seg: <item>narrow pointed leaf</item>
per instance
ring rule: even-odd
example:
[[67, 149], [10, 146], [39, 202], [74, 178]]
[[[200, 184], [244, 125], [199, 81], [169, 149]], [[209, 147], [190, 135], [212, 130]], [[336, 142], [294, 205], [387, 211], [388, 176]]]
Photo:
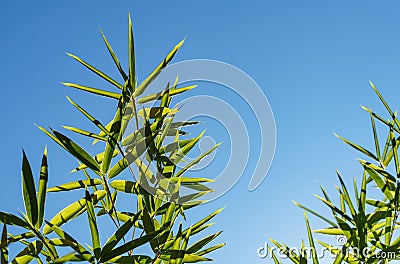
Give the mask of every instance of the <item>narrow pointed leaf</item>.
[[122, 90], [123, 88], [123, 86], [116, 81], [110, 77], [106, 75], [106, 74], [99, 70], [94, 67], [73, 54], [68, 53], [66, 54], [76, 60], [90, 70], [105, 80], [118, 88]]
[[62, 84], [68, 87], [70, 87], [81, 90], [98, 95], [114, 99], [119, 100], [119, 99], [121, 96], [120, 94], [99, 89], [81, 85], [72, 83], [68, 83], [62, 82]]
[[99, 232], [97, 225], [97, 220], [93, 205], [92, 198], [89, 192], [86, 190], [85, 194], [86, 204], [86, 208], [89, 224], [92, 241], [93, 250], [95, 255], [98, 260], [100, 256], [100, 248], [101, 250]]
[[[83, 213], [86, 209], [86, 200], [87, 199], [83, 198], [66, 207], [53, 217], [49, 222], [53, 225], [59, 227], [78, 215], [79, 213]], [[107, 193], [103, 190], [99, 190], [99, 191], [94, 192], [91, 196], [93, 203], [96, 203], [103, 198], [106, 194]], [[52, 230], [50, 226], [46, 225], [43, 230], [44, 234], [49, 234]]]
[[134, 94], [135, 99], [136, 98], [141, 95], [152, 82], [161, 72], [168, 64], [172, 59], [176, 53], [183, 44], [184, 40], [181, 41], [181, 42], [176, 45], [173, 49], [165, 58], [153, 71], [137, 88]]
[[120, 63], [111, 46], [107, 40], [103, 32], [100, 29], [101, 34], [109, 52], [112, 57], [113, 60], [124, 80], [126, 81], [128, 78], [126, 74], [122, 68], [121, 64]]
[[43, 243], [40, 241], [38, 240], [31, 243], [18, 254], [11, 262], [11, 263], [20, 264], [25, 264], [29, 263], [39, 255], [43, 247]]
[[64, 135], [58, 132], [53, 130], [53, 133], [62, 145], [67, 151], [81, 162], [87, 166], [94, 171], [95, 171], [99, 172], [100, 170], [99, 164], [95, 161], [91, 155], [89, 154], [81, 147], [73, 141]]
[[78, 189], [82, 189], [88, 186], [94, 186], [102, 184], [102, 180], [95, 178], [96, 179], [85, 180], [81, 180], [73, 182], [71, 182], [52, 187], [47, 190], [49, 192], [54, 192], [69, 191]]
[[[140, 104], [142, 104], [157, 100], [159, 100], [163, 97], [164, 93], [165, 92], [157, 92], [159, 93], [152, 94], [139, 98], [137, 102]], [[193, 86], [189, 86], [173, 89], [169, 90], [169, 96], [171, 97], [179, 94], [190, 90], [197, 87], [197, 85], [191, 85]]]
[[36, 227], [39, 228], [41, 227], [43, 223], [45, 206], [46, 194], [48, 182], [48, 173], [47, 152], [47, 147], [46, 147], [43, 154], [41, 167], [38, 194], [38, 219]]
[[28, 160], [24, 151], [23, 152], [22, 175], [22, 185], [24, 202], [26, 213], [28, 217], [30, 222], [34, 225], [36, 225], [38, 218], [38, 205], [37, 201], [35, 184], [31, 168]]

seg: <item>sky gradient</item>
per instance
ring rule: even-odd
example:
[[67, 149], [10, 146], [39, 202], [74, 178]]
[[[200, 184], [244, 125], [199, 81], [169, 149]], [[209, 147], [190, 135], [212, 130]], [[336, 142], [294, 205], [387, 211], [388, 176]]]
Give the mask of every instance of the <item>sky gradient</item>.
[[[247, 191], [251, 174], [246, 172], [233, 189], [220, 198], [199, 209], [192, 217], [198, 217], [226, 205], [225, 210], [217, 217], [213, 230], [225, 230], [218, 241], [227, 241], [227, 246], [212, 255], [218, 263], [271, 263], [271, 259], [259, 259], [256, 250], [271, 238], [298, 246], [306, 234], [302, 211], [294, 206], [291, 201], [295, 200], [326, 213], [326, 209], [311, 195], [319, 192], [319, 184], [324, 185], [329, 193], [334, 193], [335, 171], [339, 170], [347, 181], [360, 177], [360, 167], [355, 159], [361, 156], [334, 137], [337, 133], [368, 147], [373, 146], [369, 115], [360, 108], [361, 104], [385, 113], [367, 81], [372, 80], [393, 108], [397, 108], [400, 83], [400, 3], [393, 1], [240, 1], [219, 2], [208, 0], [196, 2], [188, 1], [8, 1], [0, 4], [0, 81], [2, 88], [0, 110], [2, 122], [0, 162], [2, 173], [0, 191], [1, 211], [17, 212], [16, 208], [23, 208], [20, 183], [21, 148], [25, 149], [37, 176], [42, 149], [49, 144], [50, 186], [75, 179], [67, 173], [75, 164], [74, 160], [39, 131], [33, 123], [58, 128], [63, 125], [87, 124], [77, 111], [65, 100], [65, 94], [75, 98], [91, 111], [100, 113], [99, 119], [107, 120], [111, 114], [101, 110], [112, 105], [109, 100], [94, 101], [92, 96], [61, 86], [61, 80], [100, 86], [104, 84], [65, 54], [69, 52], [81, 56], [113, 76], [118, 76], [97, 29], [102, 29], [124, 65], [127, 57], [127, 16], [130, 11], [134, 23], [138, 80], [143, 80], [176, 43], [186, 36], [186, 42], [173, 61], [192, 59], [211, 59], [223, 61], [240, 68], [252, 77], [265, 92], [274, 114], [277, 134], [276, 152], [272, 166], [264, 182], [253, 192]], [[54, 195], [49, 198], [48, 218], [73, 199]], [[207, 132], [222, 139], [227, 136], [211, 130], [216, 126], [206, 124]], [[311, 226], [316, 229], [322, 224], [311, 216]], [[218, 96], [229, 102], [230, 98], [216, 92]], [[216, 153], [224, 156], [224, 147]], [[76, 228], [75, 233], [87, 232]], [[253, 152], [250, 162], [257, 158]], [[240, 103], [236, 110], [241, 111]]]

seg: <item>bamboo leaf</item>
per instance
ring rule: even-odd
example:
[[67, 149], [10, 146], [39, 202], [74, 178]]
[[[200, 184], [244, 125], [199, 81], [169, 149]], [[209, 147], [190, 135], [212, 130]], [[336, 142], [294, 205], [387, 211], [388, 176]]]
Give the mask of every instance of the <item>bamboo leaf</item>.
[[370, 176], [378, 186], [381, 190], [385, 196], [389, 201], [392, 201], [394, 197], [393, 196], [389, 189], [387, 184], [383, 181], [376, 171], [369, 166], [367, 165], [364, 167]]
[[133, 162], [144, 153], [147, 149], [150, 143], [154, 138], [155, 135], [152, 135], [148, 137], [143, 139], [132, 147], [127, 153], [125, 153], [124, 157], [115, 164], [109, 171], [108, 177], [111, 179], [118, 175], [124, 170]]
[[381, 101], [384, 105], [388, 112], [391, 116], [395, 122], [398, 128], [400, 128], [400, 124], [396, 117], [395, 113], [391, 110], [389, 106], [373, 83], [370, 80], [370, 84], [373, 89], [378, 96]]
[[101, 180], [96, 178], [97, 179], [81, 180], [67, 183], [52, 187], [47, 190], [47, 192], [54, 192], [69, 191], [78, 189], [82, 189], [88, 186], [94, 186], [102, 184], [102, 182]]
[[148, 243], [158, 235], [165, 230], [161, 229], [151, 234], [147, 234], [143, 236], [130, 241], [114, 249], [108, 254], [100, 259], [101, 262], [105, 262], [110, 260], [117, 256], [119, 256], [142, 245]]
[[38, 218], [38, 204], [36, 195], [36, 191], [35, 184], [31, 168], [28, 160], [24, 151], [23, 151], [22, 174], [22, 186], [24, 202], [26, 212], [30, 222], [33, 224], [31, 225], [36, 225]]
[[[153, 94], [152, 94], [139, 98], [137, 102], [140, 104], [144, 104], [149, 102], [157, 100], [161, 100], [165, 92], [163, 91]], [[169, 97], [171, 97], [182, 93], [188, 91], [197, 87], [197, 85], [191, 85], [193, 86], [189, 86], [173, 89], [169, 90]]]
[[133, 91], [137, 90], [136, 89], [136, 72], [135, 59], [134, 40], [132, 25], [132, 24], [130, 13], [128, 17], [129, 23], [128, 43], [129, 49], [129, 83], [132, 90]]
[[[53, 225], [57, 227], [59, 227], [85, 211], [86, 211], [86, 198], [82, 198], [66, 207], [57, 214], [49, 221], [51, 225]], [[102, 190], [101, 190], [94, 192], [91, 196], [91, 198], [94, 204], [98, 202], [100, 200], [106, 195], [106, 191]], [[48, 223], [44, 228], [43, 230], [44, 234], [48, 234], [52, 231], [51, 227]]]
[[52, 131], [54, 135], [66, 150], [72, 155], [89, 168], [96, 172], [100, 172], [100, 168], [98, 163], [93, 159], [91, 155], [86, 152], [83, 148], [78, 145], [66, 136], [54, 130]]
[[76, 262], [85, 261], [85, 259], [80, 255], [73, 252], [71, 253], [70, 253], [57, 259], [52, 261], [53, 264], [61, 264], [71, 262]]
[[[102, 163], [104, 156], [104, 152], [102, 152], [98, 154], [93, 157], [96, 162], [100, 164]], [[86, 169], [88, 167], [84, 164], [82, 164], [80, 165], [76, 168], [69, 173], [72, 173], [82, 170]], [[113, 157], [113, 158], [116, 157], [119, 153], [119, 151], [118, 150], [114, 150]]]
[[225, 243], [221, 243], [203, 250], [200, 251], [196, 253], [198, 256], [202, 256], [209, 253], [214, 251], [225, 246], [227, 244]]
[[222, 233], [222, 231], [216, 233], [206, 237], [202, 239], [201, 239], [189, 247], [186, 251], [187, 253], [192, 254], [190, 253], [195, 253], [199, 251], [208, 244], [212, 241]]
[[77, 84], [71, 83], [62, 82], [63, 85], [69, 87], [81, 90], [98, 95], [114, 99], [119, 100], [119, 99], [121, 96], [120, 94], [103, 90], [86, 86], [81, 85]]
[[123, 88], [123, 86], [113, 79], [101, 71], [97, 69], [73, 54], [67, 53], [67, 55], [71, 57], [80, 63], [93, 72], [105, 80], [118, 88], [122, 90]]
[[149, 264], [153, 263], [151, 258], [147, 256], [141, 255], [133, 255], [129, 256], [119, 256], [114, 258], [108, 261], [111, 263], [131, 264]]
[[40, 241], [38, 240], [31, 243], [18, 254], [11, 262], [12, 263], [21, 264], [25, 264], [29, 263], [39, 255], [43, 247], [43, 243]]
[[362, 147], [356, 144], [351, 142], [344, 138], [336, 134], [335, 134], [336, 136], [347, 144], [354, 148], [355, 149], [361, 152], [375, 160], [379, 162], [379, 160], [374, 154]]
[[[100, 121], [95, 118], [84, 109], [72, 100], [70, 97], [66, 96], [67, 100], [76, 108], [87, 118], [101, 130], [106, 135], [108, 135], [109, 131], [107, 128], [102, 125]], [[99, 135], [102, 136], [104, 135]]]
[[326, 222], [332, 226], [332, 227], [336, 227], [338, 225], [336, 224], [323, 216], [308, 208], [294, 201], [292, 201], [295, 205], [312, 214], [316, 216], [322, 220]]
[[103, 257], [108, 255], [114, 248], [123, 238], [135, 224], [142, 212], [138, 212], [133, 216], [128, 219], [130, 220], [125, 221], [125, 223], [119, 228], [117, 230], [107, 241], [103, 248], [102, 248], [100, 256]]
[[[58, 235], [61, 239], [51, 240], [53, 244], [61, 246], [67, 246], [72, 248], [75, 252], [79, 254], [79, 259], [82, 259], [90, 263], [92, 263], [94, 259], [94, 258], [91, 253], [71, 236], [66, 232], [64, 231], [59, 227], [51, 223], [46, 221], [47, 226]], [[56, 262], [59, 263], [61, 262]]]
[[4, 224], [23, 227], [28, 229], [29, 225], [26, 221], [19, 217], [12, 214], [7, 213], [3, 212], [0, 212], [0, 222]]
[[142, 187], [139, 183], [126, 180], [115, 180], [110, 183], [110, 187], [111, 187], [121, 192], [135, 194], [139, 195], [142, 194], [148, 194], [148, 192], [144, 189]]
[[143, 116], [145, 116], [152, 119], [159, 118], [161, 118], [167, 115], [172, 115], [178, 112], [178, 110], [176, 109], [172, 109], [165, 107], [153, 107], [151, 108], [145, 108], [138, 111], [139, 116], [145, 117]]
[[44, 153], [42, 159], [40, 174], [39, 186], [38, 195], [38, 220], [36, 226], [38, 228], [42, 227], [44, 217], [45, 203], [46, 197], [46, 193], [48, 182], [48, 173], [47, 152], [47, 146], [44, 150]]
[[1, 238], [1, 244], [2, 246], [0, 250], [1, 250], [0, 262], [6, 264], [4, 263], [8, 263], [8, 250], [7, 233], [7, 225], [5, 224], [4, 223]]
[[99, 135], [95, 133], [89, 132], [88, 131], [73, 127], [69, 126], [64, 126], [62, 127], [73, 132], [95, 139], [103, 141], [107, 141], [107, 138], [100, 136]]
[[120, 73], [125, 81], [129, 78], [127, 76], [122, 67], [120, 63], [111, 46], [107, 40], [103, 32], [100, 29], [101, 34], [109, 52], [112, 57], [112, 58]]
[[220, 143], [217, 144], [205, 152], [201, 154], [201, 155], [189, 163], [183, 168], [178, 172], [176, 173], [176, 177], [178, 177], [180, 176], [192, 167], [200, 162], [203, 158], [207, 156], [211, 153], [222, 144]]
[[312, 255], [313, 264], [319, 264], [317, 253], [315, 246], [314, 239], [312, 235], [312, 233], [306, 213], [304, 213], [305, 220], [307, 229], [308, 236], [310, 247], [311, 247]]
[[97, 259], [99, 259], [100, 255], [101, 246], [100, 245], [99, 231], [97, 225], [97, 221], [92, 200], [90, 193], [86, 190], [85, 193], [86, 204], [86, 208], [89, 224], [92, 241], [93, 251], [96, 258]]
[[120, 100], [118, 104], [118, 107], [112, 124], [104, 153], [103, 161], [101, 164], [101, 172], [105, 175], [108, 171], [110, 166], [114, 151], [120, 137], [121, 131], [121, 121], [123, 114], [122, 112], [123, 110], [122, 100]]
[[183, 44], [184, 40], [181, 41], [181, 42], [176, 45], [173, 49], [165, 58], [153, 71], [137, 88], [134, 93], [134, 98], [136, 98], [141, 95], [152, 82], [161, 72], [168, 64], [172, 59], [176, 53]]

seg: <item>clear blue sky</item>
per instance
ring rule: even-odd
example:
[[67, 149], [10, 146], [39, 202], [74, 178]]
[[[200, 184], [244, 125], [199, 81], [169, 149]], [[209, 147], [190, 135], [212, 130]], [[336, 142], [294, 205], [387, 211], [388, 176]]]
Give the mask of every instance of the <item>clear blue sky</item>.
[[[82, 123], [82, 118], [66, 101], [64, 95], [71, 95], [93, 111], [100, 111], [108, 101], [101, 105], [84, 94], [61, 86], [59, 81], [74, 81], [87, 84], [101, 84], [96, 77], [83, 69], [64, 53], [69, 52], [79, 55], [116, 76], [116, 72], [102, 42], [98, 29], [102, 27], [114, 49], [126, 63], [127, 13], [131, 12], [134, 23], [139, 80], [145, 77], [174, 44], [186, 36], [186, 43], [174, 61], [198, 58], [221, 60], [243, 69], [262, 87], [274, 112], [277, 129], [277, 149], [271, 169], [265, 181], [256, 191], [249, 192], [247, 188], [251, 175], [245, 174], [230, 192], [199, 210], [199, 215], [223, 206], [228, 206], [216, 219], [215, 230], [225, 230], [219, 241], [228, 241], [228, 246], [212, 255], [218, 263], [271, 263], [270, 259], [258, 259], [256, 250], [270, 237], [298, 246], [301, 238], [306, 238], [302, 211], [292, 204], [291, 200], [299, 201], [322, 211], [327, 212], [313, 197], [312, 193], [319, 193], [319, 184], [324, 185], [332, 194], [336, 183], [335, 170], [339, 169], [350, 184], [352, 176], [359, 177], [358, 155], [333, 136], [335, 132], [367, 146], [372, 146], [369, 116], [358, 106], [362, 104], [384, 112], [367, 81], [372, 80], [395, 109], [399, 105], [398, 92], [400, 85], [400, 3], [396, 1], [224, 1], [72, 1], [7, 1], [0, 5], [0, 82], [2, 89], [0, 109], [2, 123], [0, 160], [2, 183], [0, 187], [0, 210], [16, 212], [16, 208], [23, 208], [20, 185], [21, 148], [25, 148], [36, 173], [44, 145], [49, 144], [50, 185], [73, 180], [75, 176], [67, 174], [75, 162], [40, 132], [33, 124], [49, 125], [55, 128]], [[71, 199], [52, 195], [49, 201], [48, 218]], [[320, 223], [311, 217], [313, 228], [320, 227]], [[99, 117], [107, 119], [109, 112]], [[73, 232], [84, 232], [78, 228]]]

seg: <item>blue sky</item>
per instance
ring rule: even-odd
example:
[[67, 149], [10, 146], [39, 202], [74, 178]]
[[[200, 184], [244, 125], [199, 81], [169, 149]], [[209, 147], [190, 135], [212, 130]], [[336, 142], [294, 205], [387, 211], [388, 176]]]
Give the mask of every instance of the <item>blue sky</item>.
[[[0, 81], [2, 88], [0, 111], [2, 121], [0, 163], [2, 170], [2, 184], [0, 188], [1, 210], [15, 212], [17, 208], [23, 208], [20, 186], [21, 147], [25, 149], [36, 172], [44, 144], [49, 145], [49, 154], [51, 185], [75, 179], [68, 172], [75, 162], [40, 132], [33, 123], [58, 128], [62, 125], [81, 124], [83, 120], [64, 98], [67, 93], [93, 111], [101, 112], [99, 118], [107, 119], [111, 113], [100, 110], [112, 105], [109, 100], [95, 101], [90, 96], [63, 87], [59, 82], [64, 81], [103, 85], [97, 78], [65, 55], [67, 51], [83, 57], [112, 75], [117, 75], [101, 39], [98, 28], [103, 30], [123, 63], [126, 63], [127, 37], [127, 13], [131, 12], [134, 23], [139, 80], [143, 79], [169, 50], [185, 36], [187, 40], [174, 61], [193, 59], [212, 59], [227, 62], [247, 72], [259, 85], [267, 96], [276, 120], [277, 142], [275, 157], [267, 177], [257, 190], [249, 192], [247, 188], [251, 177], [250, 173], [245, 174], [230, 192], [200, 209], [196, 217], [223, 206], [228, 206], [216, 219], [214, 230], [225, 230], [219, 241], [229, 242], [226, 248], [212, 254], [217, 263], [271, 263], [270, 259], [258, 259], [256, 250], [270, 237], [297, 246], [306, 236], [302, 211], [294, 206], [290, 200], [295, 200], [327, 212], [311, 195], [319, 192], [319, 184], [324, 185], [330, 193], [334, 193], [335, 171], [339, 169], [350, 184], [352, 177], [359, 177], [358, 154], [339, 141], [333, 134], [335, 132], [369, 147], [373, 144], [368, 115], [360, 107], [360, 103], [384, 113], [367, 81], [372, 79], [393, 108], [397, 108], [400, 62], [400, 4], [396, 1], [243, 1], [132, 1], [8, 1], [1, 4], [0, 13]], [[48, 218], [71, 198], [53, 196], [49, 200]], [[320, 223], [311, 217], [311, 226], [320, 227]], [[225, 137], [212, 132], [213, 124], [207, 129], [210, 135]], [[224, 155], [223, 150], [216, 154]]]

